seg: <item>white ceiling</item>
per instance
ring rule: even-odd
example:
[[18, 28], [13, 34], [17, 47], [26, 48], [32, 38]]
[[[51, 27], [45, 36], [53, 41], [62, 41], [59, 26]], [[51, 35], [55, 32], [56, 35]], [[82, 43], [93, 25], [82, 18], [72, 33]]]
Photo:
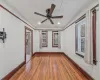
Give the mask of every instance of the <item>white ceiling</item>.
[[[31, 25], [36, 26], [36, 28], [62, 28], [72, 20], [73, 16], [74, 18], [76, 14], [79, 13], [80, 10], [85, 8], [86, 5], [88, 5], [93, 1], [95, 0], [5, 0], [7, 4], [8, 3], [11, 7], [12, 5], [13, 10], [14, 8], [16, 12], [17, 11], [22, 17], [23, 15], [23, 18], [27, 20]], [[34, 12], [38, 12], [42, 14], [46, 14], [45, 10], [48, 8], [50, 8], [52, 3], [56, 4], [56, 7], [54, 11], [53, 15], [61, 15], [65, 16], [61, 19], [53, 19], [53, 20], [55, 24], [53, 25], [48, 21], [47, 21], [40, 25], [37, 24], [38, 22], [44, 20], [45, 18], [34, 14]], [[58, 22], [62, 23], [59, 25], [56, 23]]]

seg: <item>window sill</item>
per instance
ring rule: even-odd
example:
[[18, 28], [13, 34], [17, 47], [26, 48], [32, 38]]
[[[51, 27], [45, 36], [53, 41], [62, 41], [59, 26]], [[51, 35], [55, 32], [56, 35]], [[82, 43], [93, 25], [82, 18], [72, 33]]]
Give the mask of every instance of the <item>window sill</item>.
[[84, 56], [78, 53], [75, 54], [79, 56], [83, 58], [84, 58]]

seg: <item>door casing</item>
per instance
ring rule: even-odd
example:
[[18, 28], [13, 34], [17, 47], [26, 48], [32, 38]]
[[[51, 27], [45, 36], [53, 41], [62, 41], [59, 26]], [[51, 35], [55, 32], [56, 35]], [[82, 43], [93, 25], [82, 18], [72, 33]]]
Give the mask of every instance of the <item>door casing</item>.
[[26, 32], [28, 29], [31, 33], [31, 44], [32, 42], [31, 47], [31, 55], [32, 53], [31, 57], [33, 54], [33, 30], [25, 26], [25, 59], [24, 57], [26, 63]]

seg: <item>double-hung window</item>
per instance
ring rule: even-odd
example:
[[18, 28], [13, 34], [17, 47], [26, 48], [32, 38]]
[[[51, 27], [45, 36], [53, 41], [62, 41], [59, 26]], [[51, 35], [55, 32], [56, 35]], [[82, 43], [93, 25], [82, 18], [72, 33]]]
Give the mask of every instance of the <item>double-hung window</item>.
[[86, 34], [85, 36], [86, 23], [86, 18], [83, 19], [76, 23], [76, 31], [75, 29], [76, 37], [76, 54], [77, 54], [82, 57], [84, 57], [85, 51], [85, 47], [86, 41], [85, 40]]

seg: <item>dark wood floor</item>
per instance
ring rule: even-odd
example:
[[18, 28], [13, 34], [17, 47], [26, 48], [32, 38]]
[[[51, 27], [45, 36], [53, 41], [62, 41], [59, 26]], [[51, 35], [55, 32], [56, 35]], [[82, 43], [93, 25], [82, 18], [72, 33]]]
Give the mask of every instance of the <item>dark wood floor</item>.
[[73, 67], [75, 66], [62, 54], [45, 54], [41, 53], [43, 54], [35, 54], [33, 58], [16, 73], [10, 80], [89, 80], [79, 71], [77, 71], [79, 70], [75, 68], [77, 67]]

